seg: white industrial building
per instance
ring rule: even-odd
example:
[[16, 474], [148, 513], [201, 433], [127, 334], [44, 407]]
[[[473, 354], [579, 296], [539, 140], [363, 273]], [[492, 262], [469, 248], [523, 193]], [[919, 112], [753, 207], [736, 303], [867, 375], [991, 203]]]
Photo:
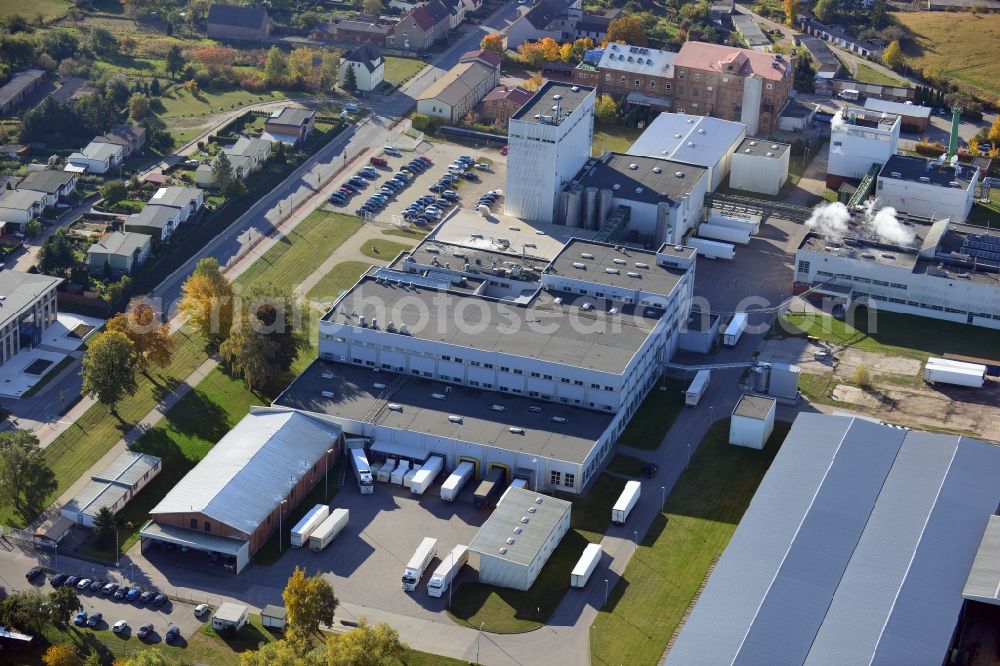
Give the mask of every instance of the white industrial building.
[[743, 123], [719, 119], [713, 117], [664, 112], [659, 114], [649, 125], [625, 153], [631, 155], [660, 158], [691, 165], [705, 167], [708, 171], [709, 188], [712, 192], [721, 185], [730, 172], [732, 156], [746, 136], [746, 127]]
[[279, 397], [275, 404], [321, 414], [341, 425], [346, 433], [371, 438], [376, 453], [423, 461], [432, 453], [444, 456], [449, 469], [468, 459], [476, 463], [479, 476], [494, 466], [531, 470], [538, 488], [580, 493], [609, 454], [616, 439], [660, 375], [660, 364], [678, 349], [678, 331], [689, 315], [694, 279], [694, 250], [671, 245], [654, 252], [577, 239], [558, 243], [546, 230], [568, 230], [564, 227], [524, 223], [496, 238], [496, 224], [476, 213], [456, 211], [423, 243], [401, 255], [390, 267], [373, 268], [339, 298], [320, 324], [319, 359]]
[[774, 196], [778, 194], [788, 177], [791, 146], [789, 144], [755, 139], [744, 139], [733, 155], [729, 186], [736, 189]]
[[567, 182], [577, 173], [590, 156], [593, 134], [595, 94], [594, 88], [549, 81], [510, 119], [508, 129], [507, 175], [504, 212], [508, 215], [534, 222], [550, 223], [555, 220], [558, 196]]
[[663, 243], [672, 244], [681, 243], [684, 236], [700, 222], [703, 215], [705, 195], [709, 192], [710, 181], [707, 168], [669, 160], [617, 153], [607, 153], [588, 161], [562, 194], [560, 209], [562, 222], [568, 226], [597, 231], [606, 225], [620, 206], [628, 207], [628, 220], [621, 238], [655, 247]]
[[975, 200], [975, 194], [980, 175], [978, 167], [970, 165], [950, 164], [922, 157], [892, 155], [879, 172], [875, 196], [879, 199], [879, 206], [892, 207], [901, 212], [916, 216], [939, 219], [945, 217], [959, 223], [966, 221]]
[[845, 236], [831, 236], [815, 232], [807, 234], [796, 252], [795, 289], [798, 293], [813, 286], [817, 293], [841, 299], [846, 303], [862, 303], [882, 310], [929, 317], [991, 328], [1000, 329], [1000, 235], [981, 228], [955, 224], [944, 218], [930, 225], [908, 220], [906, 228], [916, 234], [914, 240], [905, 246], [880, 240], [859, 223], [852, 225]]
[[987, 523], [1000, 502], [1000, 447], [965, 437], [914, 431], [853, 417], [803, 413], [798, 416], [665, 660], [668, 666], [715, 664], [852, 664], [935, 666], [946, 662], [963, 608], [963, 592]]
[[737, 403], [732, 412], [730, 422], [729, 443], [735, 445], [758, 449], [762, 449], [773, 431], [777, 403], [774, 398], [744, 394]]
[[78, 525], [93, 529], [96, 516], [102, 508], [107, 508], [116, 515], [136, 494], [159, 474], [162, 468], [160, 457], [129, 451], [125, 451], [117, 457], [101, 472], [92, 476], [75, 497], [61, 507], [60, 514]]
[[469, 550], [479, 556], [479, 582], [519, 590], [529, 590], [544, 565], [569, 528], [572, 503], [519, 488], [510, 488], [470, 544]]
[[901, 125], [901, 117], [889, 113], [870, 111], [852, 107], [839, 110], [831, 122], [831, 132], [826, 184], [829, 188], [837, 190], [845, 179], [859, 180], [865, 177], [875, 164], [884, 165], [897, 151]]

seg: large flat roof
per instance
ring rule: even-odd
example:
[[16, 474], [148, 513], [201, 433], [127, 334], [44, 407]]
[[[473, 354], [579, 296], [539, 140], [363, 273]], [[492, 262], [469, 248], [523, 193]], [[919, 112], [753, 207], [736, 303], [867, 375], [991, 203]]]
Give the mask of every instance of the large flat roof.
[[883, 100], [875, 98], [867, 98], [864, 104], [865, 108], [869, 110], [881, 112], [888, 112], [897, 115], [906, 117], [929, 118], [931, 113], [931, 108], [920, 105], [910, 104], [888, 100]]
[[[471, 542], [469, 548], [475, 552], [485, 554], [527, 567], [539, 556], [541, 549], [565, 514], [571, 510], [572, 504], [568, 501], [518, 488], [510, 488]], [[519, 528], [519, 532], [515, 533], [515, 528]], [[521, 520], [527, 518], [526, 523]]]
[[967, 189], [974, 181], [978, 180], [978, 167], [959, 164], [955, 167], [948, 165], [942, 165], [937, 160], [916, 156], [892, 155], [883, 166], [878, 177], [884, 179], [889, 178], [911, 182], [920, 182], [941, 187], [947, 187]]
[[643, 315], [643, 308], [615, 305], [620, 310], [612, 314], [599, 299], [542, 290], [527, 304], [516, 304], [452, 290], [440, 291], [413, 281], [411, 286], [386, 283], [366, 275], [323, 317], [326, 322], [359, 328], [361, 316], [369, 327], [374, 318], [384, 328], [390, 321], [398, 328], [405, 324], [410, 336], [454, 346], [584, 368], [620, 375], [647, 339], [661, 312], [648, 318]]
[[682, 197], [694, 190], [707, 172], [707, 168], [670, 160], [618, 153], [606, 153], [585, 167], [573, 180], [581, 187], [593, 187], [612, 190], [617, 198], [653, 204], [665, 202], [675, 206]]
[[612, 43], [605, 48], [598, 65], [600, 69], [673, 78], [673, 63], [677, 56], [676, 52], [665, 51], [652, 48], [632, 46], [627, 44]]
[[[512, 116], [510, 120], [558, 125], [575, 111], [594, 92], [594, 88], [557, 81], [549, 80]], [[551, 107], [560, 106], [558, 116]], [[560, 99], [556, 100], [554, 95], [559, 95]], [[546, 122], [545, 117], [551, 118]]]
[[746, 126], [741, 123], [710, 117], [668, 112], [659, 114], [648, 126], [626, 152], [631, 155], [662, 158], [705, 167], [715, 167], [735, 146], [746, 135]]
[[565, 247], [547, 269], [546, 273], [584, 280], [599, 284], [638, 290], [665, 296], [670, 295], [686, 272], [678, 269], [664, 267], [657, 264], [655, 252], [616, 245], [573, 239]]
[[945, 659], [963, 603], [962, 592], [988, 519], [1000, 503], [1000, 447], [969, 438], [907, 430], [855, 417], [802, 413], [797, 418], [667, 657], [667, 664], [779, 663], [784, 664], [938, 664]]
[[63, 281], [63, 278], [52, 277], [41, 274], [31, 274], [0, 268], [0, 328], [3, 328], [10, 319], [18, 315], [34, 304], [40, 295], [53, 288]]
[[[373, 423], [385, 427], [449, 438], [581, 464], [610, 424], [614, 415], [546, 401], [537, 401], [511, 394], [483, 390], [362, 367], [354, 365], [316, 360], [275, 400], [275, 406], [299, 409], [341, 419]], [[385, 386], [394, 386], [399, 385], [388, 400], [384, 399]], [[524, 428], [524, 434], [509, 432], [511, 427]], [[459, 424], [450, 420], [450, 415], [461, 417]], [[388, 402], [399, 406], [398, 410], [388, 408]], [[566, 421], [554, 422], [551, 417], [562, 417]], [[493, 405], [503, 405], [503, 411], [494, 410]], [[435, 399], [434, 394], [445, 395], [444, 399]], [[541, 411], [532, 411], [529, 407], [539, 407]]]
[[751, 156], [779, 159], [786, 153], [790, 151], [790, 144], [749, 138], [745, 138], [736, 149], [736, 153]]
[[525, 221], [519, 218], [498, 213], [484, 214], [474, 210], [457, 208], [444, 219], [427, 238], [427, 242], [436, 241], [516, 257], [535, 257], [547, 261], [556, 257], [572, 237], [592, 238], [597, 232], [562, 225]]

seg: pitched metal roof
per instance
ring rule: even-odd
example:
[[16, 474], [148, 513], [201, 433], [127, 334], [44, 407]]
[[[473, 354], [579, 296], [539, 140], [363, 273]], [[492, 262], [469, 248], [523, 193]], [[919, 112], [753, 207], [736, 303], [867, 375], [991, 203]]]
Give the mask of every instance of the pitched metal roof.
[[59, 170], [45, 169], [47, 170], [35, 171], [29, 172], [21, 182], [18, 188], [49, 194], [54, 194], [58, 192], [60, 188], [65, 186], [76, 177], [76, 174]]
[[106, 235], [99, 241], [88, 248], [87, 254], [103, 254], [129, 256], [135, 252], [149, 245], [152, 237], [146, 234], [130, 232], [119, 232], [115, 231]]
[[125, 223], [125, 228], [136, 227], [162, 229], [174, 222], [178, 214], [178, 209], [170, 206], [152, 205], [147, 205], [138, 213], [132, 214], [127, 217]]
[[18, 95], [26, 88], [34, 84], [45, 76], [45, 71], [40, 69], [29, 69], [17, 73], [5, 84], [0, 89], [0, 105], [6, 105]]
[[198, 512], [248, 535], [261, 524], [295, 484], [300, 480], [337, 440], [341, 432], [340, 427], [293, 410], [261, 410], [247, 415], [209, 451], [205, 458], [182, 479], [150, 513], [154, 516], [161, 514]]
[[964, 599], [1000, 605], [1000, 516], [991, 516], [988, 523], [970, 573], [962, 593]]
[[211, 24], [218, 24], [235, 27], [252, 28], [262, 28], [267, 18], [267, 13], [265, 9], [258, 7], [249, 7], [220, 4], [211, 4], [206, 21]]
[[845, 416], [800, 413], [666, 660], [668, 664], [780, 663], [785, 664], [939, 664], [944, 659], [962, 604], [961, 592], [986, 523], [1000, 501], [1000, 447], [968, 438], [912, 431]]

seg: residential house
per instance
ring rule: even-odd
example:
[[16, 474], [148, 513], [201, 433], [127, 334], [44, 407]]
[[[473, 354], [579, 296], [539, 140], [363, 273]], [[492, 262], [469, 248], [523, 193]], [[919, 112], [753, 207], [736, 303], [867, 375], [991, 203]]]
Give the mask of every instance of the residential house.
[[0, 114], [8, 114], [23, 102], [30, 94], [36, 90], [44, 79], [46, 74], [44, 70], [38, 69], [29, 69], [17, 73], [5, 84], [0, 89]]
[[124, 147], [117, 144], [98, 141], [92, 141], [79, 152], [72, 153], [67, 159], [65, 170], [83, 173], [103, 174], [117, 168], [124, 160]]
[[45, 194], [38, 191], [19, 189], [0, 191], [0, 234], [9, 234], [23, 232], [25, 224], [31, 220], [40, 216], [45, 208]]
[[156, 205], [147, 205], [138, 213], [129, 215], [126, 219], [124, 225], [125, 231], [148, 235], [157, 240], [163, 242], [167, 241], [181, 222], [181, 209], [176, 207]]
[[129, 125], [116, 125], [103, 135], [96, 137], [94, 141], [100, 143], [107, 143], [119, 145], [123, 148], [124, 160], [139, 151], [144, 147], [147, 136], [147, 131], [144, 127]]
[[549, 37], [561, 42], [589, 37], [599, 44], [606, 37], [609, 24], [615, 15], [599, 15], [583, 13], [581, 0], [541, 0], [512, 23], [508, 30], [507, 37], [507, 48], [515, 49], [525, 42], [537, 41]]
[[769, 134], [778, 128], [780, 116], [789, 99], [794, 77], [794, 63], [781, 55], [715, 44], [689, 41], [683, 44], [673, 63], [674, 73], [673, 105], [676, 112], [697, 115], [709, 115], [726, 120], [739, 121], [746, 125], [748, 135]]
[[498, 126], [506, 127], [509, 120], [533, 95], [533, 93], [519, 86], [512, 87], [500, 85], [496, 87], [483, 98], [479, 110], [479, 116], [482, 122], [494, 124]]
[[[133, 273], [150, 255], [152, 244], [152, 237], [148, 234], [116, 231], [105, 235], [102, 239], [92, 245], [87, 252], [88, 267], [91, 274], [117, 278], [123, 275]], [[110, 274], [105, 274], [106, 268]]]
[[334, 41], [361, 44], [370, 44], [380, 47], [385, 45], [387, 36], [392, 30], [394, 23], [384, 22], [377, 16], [361, 15], [351, 19], [337, 19], [314, 29], [311, 33], [311, 38], [318, 41]]
[[449, 30], [449, 24], [452, 14], [446, 5], [440, 0], [433, 0], [418, 7], [403, 15], [386, 38], [386, 47], [414, 51], [423, 51], [445, 37]]
[[[269, 140], [247, 137], [241, 137], [231, 146], [223, 148], [221, 152], [227, 155], [232, 167], [234, 177], [240, 181], [245, 181], [249, 176], [257, 171], [265, 164], [271, 153], [272, 144]], [[205, 188], [214, 186], [213, 167], [209, 164], [202, 164], [197, 167], [195, 177], [197, 186]]]
[[33, 347], [41, 342], [44, 330], [57, 320], [57, 311], [56, 288], [64, 279], [40, 274], [25, 273], [6, 269], [0, 269], [0, 301], [3, 305], [0, 309], [0, 365], [4, 364], [23, 348]]
[[799, 15], [798, 24], [801, 31], [836, 45], [858, 55], [868, 58], [877, 59], [881, 57], [883, 49], [880, 45], [853, 37], [840, 28], [827, 26], [815, 20]]
[[53, 206], [74, 192], [79, 178], [78, 174], [71, 172], [47, 169], [39, 171], [32, 171], [23, 179], [18, 187], [25, 190], [30, 190], [45, 194], [45, 206]]
[[348, 70], [353, 69], [358, 92], [369, 92], [376, 89], [383, 81], [384, 77], [385, 59], [377, 48], [368, 44], [364, 44], [343, 55], [341, 60], [338, 80], [340, 87], [344, 86]]
[[[610, 44], [603, 52], [598, 63], [598, 94], [607, 94], [617, 99], [624, 99], [629, 105], [649, 107], [653, 111], [670, 111], [673, 104], [674, 64], [678, 53], [622, 44]], [[581, 76], [581, 83], [590, 78]]]
[[417, 112], [454, 123], [461, 119], [479, 103], [500, 82], [500, 56], [492, 52], [480, 50], [468, 52], [463, 55], [459, 62], [419, 96], [417, 102]]
[[265, 123], [262, 138], [271, 141], [280, 141], [287, 144], [295, 145], [305, 140], [314, 127], [316, 112], [309, 109], [288, 106], [273, 112]]
[[449, 30], [457, 29], [460, 24], [464, 21], [466, 8], [463, 0], [441, 0], [449, 12], [449, 19], [448, 24]]
[[162, 187], [156, 191], [149, 201], [149, 205], [156, 205], [177, 208], [180, 212], [179, 222], [183, 223], [200, 211], [204, 204], [204, 191], [199, 188], [179, 186]]
[[0, 145], [0, 157], [9, 160], [15, 160], [22, 161], [30, 154], [31, 150], [29, 145], [11, 143]]
[[10, 175], [0, 175], [0, 191], [12, 190], [16, 189], [19, 181], [18, 177]]
[[261, 7], [250, 7], [221, 4], [212, 4], [209, 9], [207, 20], [207, 33], [209, 38], [225, 40], [254, 41], [262, 41], [271, 35], [272, 23], [265, 9]]

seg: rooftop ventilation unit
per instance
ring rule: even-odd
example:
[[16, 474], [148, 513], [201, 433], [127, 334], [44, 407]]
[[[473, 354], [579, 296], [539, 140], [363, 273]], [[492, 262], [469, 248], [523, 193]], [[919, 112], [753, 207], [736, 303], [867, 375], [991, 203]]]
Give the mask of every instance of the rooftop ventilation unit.
[[642, 268], [646, 269], [650, 267], [649, 266], [648, 264], [643, 262], [635, 262], [635, 266], [638, 268]]
[[613, 258], [613, 263], [620, 265], [626, 265], [627, 262], [625, 260], [618, 258]]
[[687, 144], [688, 147], [694, 147], [695, 145], [696, 144], [692, 141], [688, 141]]
[[438, 393], [433, 393], [432, 392], [431, 397], [438, 400], [444, 400], [446, 396], [444, 395], [446, 394]]
[[950, 181], [949, 184], [949, 186], [954, 187], [959, 187], [959, 183], [956, 181]]
[[587, 302], [588, 303], [585, 303], [581, 306], [583, 310], [588, 311], [593, 309], [594, 307], [595, 306], [591, 303]]
[[501, 547], [498, 552], [500, 553], [498, 554], [505, 555], [507, 552], [507, 548], [503, 547]]
[[752, 149], [748, 148], [744, 150], [745, 155], [746, 154], [750, 154], [753, 152]]
[[534, 413], [538, 413], [542, 412], [542, 408], [539, 406], [529, 406], [529, 411]]
[[772, 150], [776, 150], [779, 149], [779, 145], [775, 144], [772, 144], [771, 147]]
[[566, 423], [567, 419], [564, 417], [557, 416], [553, 416], [550, 420], [553, 422], [558, 423]]
[[890, 171], [890, 176], [897, 179], [901, 178], [901, 172], [895, 171], [891, 172]]
[[558, 94], [554, 94], [552, 98], [557, 101], [558, 101], [562, 99], [562, 95]]
[[682, 134], [680, 133], [675, 133], [674, 136], [674, 138], [678, 139], [682, 138]]
[[529, 518], [526, 516], [522, 516], [520, 520], [520, 521], [522, 524], [526, 524], [529, 522]]
[[515, 541], [512, 537], [508, 537], [505, 542], [509, 545], [513, 545]]
[[580, 262], [573, 262], [573, 267], [577, 269], [585, 269], [586, 267], [584, 263]]
[[925, 176], [920, 176], [919, 179], [920, 182], [926, 183], [930, 183], [930, 178]]
[[584, 259], [593, 260], [595, 256], [591, 253], [582, 253], [581, 252], [580, 257]]
[[439, 254], [440, 252], [439, 248], [431, 246], [430, 246], [426, 248], [426, 252], [433, 254]]
[[774, 155], [774, 153], [769, 151], [769, 152], [766, 153], [766, 156], [771, 157], [775, 156]]
[[616, 191], [620, 190], [621, 185], [618, 183], [616, 183], [612, 185], [612, 190]]
[[637, 272], [628, 272], [628, 276], [634, 278], [639, 278], [640, 276], [641, 275]]
[[704, 128], [700, 128], [697, 130], [699, 134], [705, 134], [705, 130]]
[[374, 388], [378, 389], [380, 390], [385, 389], [386, 385], [382, 383], [377, 382], [373, 384]]
[[401, 412], [403, 411], [402, 405], [395, 403], [390, 403], [386, 406], [390, 411]]
[[534, 503], [539, 505], [543, 503], [543, 498], [539, 496], [535, 498]]
[[638, 164], [636, 163], [630, 163], [627, 167], [631, 170], [637, 170], [638, 168]]
[[679, 171], [675, 172], [675, 177], [679, 178], [683, 178], [684, 177], [684, 173], [682, 171]]
[[757, 142], [755, 141], [750, 141], [750, 146], [756, 146], [757, 144]]
[[450, 415], [449, 417], [448, 415], [448, 420], [452, 423], [460, 424], [463, 422], [463, 418], [461, 416], [455, 415]]
[[513, 434], [519, 434], [523, 435], [526, 431], [522, 428], [513, 426], [508, 428], [509, 432]]
[[498, 404], [492, 404], [490, 408], [491, 410], [501, 412], [506, 411], [506, 407], [502, 405]]
[[571, 91], [575, 93], [580, 91], [580, 90], [579, 86], [573, 86], [572, 88], [571, 86]]
[[534, 507], [529, 507], [528, 509], [528, 513], [534, 513], [538, 510]]
[[655, 166], [652, 168], [652, 172], [658, 174], [662, 173], [662, 171], [661, 167], [657, 166]]
[[521, 526], [517, 526], [512, 529], [514, 534], [520, 534], [523, 532], [523, 528], [519, 527]]
[[637, 194], [641, 194], [643, 192], [643, 188], [641, 187], [636, 187], [634, 191], [636, 195]]
[[606, 273], [611, 274], [615, 274], [615, 275], [619, 274], [619, 270], [617, 268], [609, 267], [605, 269]]
[[331, 399], [335, 397], [335, 393], [331, 391], [322, 391], [321, 394], [322, 396], [327, 398], [331, 398]]

